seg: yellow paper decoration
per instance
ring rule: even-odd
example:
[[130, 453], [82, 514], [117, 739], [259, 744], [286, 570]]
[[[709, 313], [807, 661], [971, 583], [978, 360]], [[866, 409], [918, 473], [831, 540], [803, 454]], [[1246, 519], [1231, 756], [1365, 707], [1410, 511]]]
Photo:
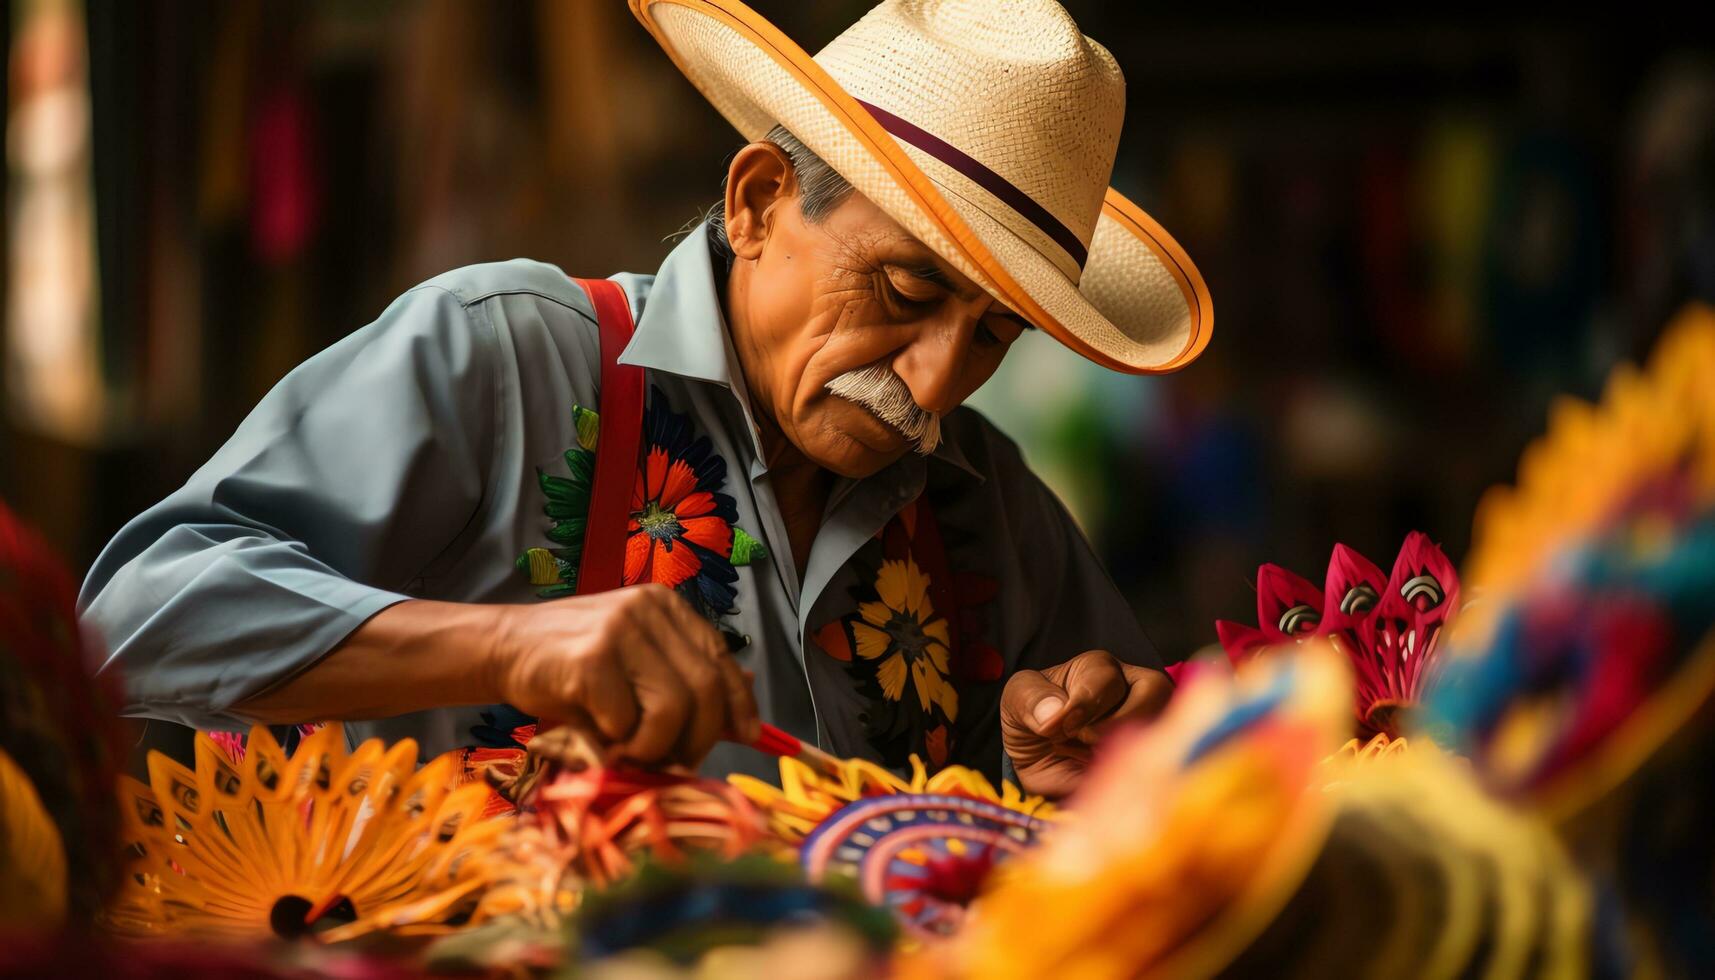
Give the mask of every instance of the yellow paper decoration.
[[[122, 777], [119, 795], [132, 862], [125, 889], [107, 919], [121, 933], [232, 936], [295, 935], [409, 899], [422, 898], [424, 881], [498, 829], [479, 820], [490, 790], [482, 784], [459, 786], [458, 759], [449, 753], [418, 769], [416, 743], [406, 739], [389, 747], [374, 738], [347, 752], [343, 727], [333, 723], [308, 736], [290, 759], [263, 725], [251, 729], [245, 759], [236, 763], [205, 732], [196, 735], [194, 771], [157, 752], [149, 756], [150, 784]], [[463, 910], [483, 881], [455, 876], [457, 887], [433, 890], [434, 909], [419, 909], [416, 922], [437, 923]]]
[[770, 832], [784, 843], [798, 844], [830, 815], [847, 804], [866, 797], [893, 794], [947, 794], [987, 801], [1037, 818], [1054, 819], [1056, 808], [1043, 797], [1025, 794], [1018, 786], [1005, 781], [998, 791], [980, 772], [961, 766], [948, 766], [930, 776], [921, 758], [911, 756], [912, 775], [908, 780], [871, 761], [855, 759], [837, 760], [839, 775], [824, 774], [792, 757], [780, 758], [780, 787], [746, 775], [732, 775], [727, 778], [766, 814]]

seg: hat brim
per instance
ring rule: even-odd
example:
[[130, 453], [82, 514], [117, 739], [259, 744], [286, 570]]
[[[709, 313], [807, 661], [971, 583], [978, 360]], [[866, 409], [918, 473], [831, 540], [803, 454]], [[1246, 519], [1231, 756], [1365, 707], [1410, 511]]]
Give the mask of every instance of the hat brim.
[[979, 207], [956, 208], [931, 173], [938, 165], [898, 142], [802, 48], [738, 0], [629, 0], [633, 12], [686, 77], [746, 139], [759, 139], [777, 124], [782, 125], [911, 234], [1020, 315], [1084, 357], [1115, 370], [1135, 374], [1171, 372], [1188, 364], [1204, 350], [1212, 334], [1213, 310], [1207, 286], [1184, 250], [1147, 213], [1109, 188], [1079, 284], [1074, 282], [1037, 250]]

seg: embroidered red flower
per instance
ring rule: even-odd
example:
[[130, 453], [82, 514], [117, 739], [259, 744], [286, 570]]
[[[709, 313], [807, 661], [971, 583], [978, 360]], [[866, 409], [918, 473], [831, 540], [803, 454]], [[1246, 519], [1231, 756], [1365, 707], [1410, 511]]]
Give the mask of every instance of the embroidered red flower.
[[[674, 589], [711, 623], [736, 612], [738, 568], [769, 557], [766, 546], [736, 525], [737, 503], [723, 490], [728, 468], [708, 437], [697, 434], [688, 416], [675, 412], [662, 390], [652, 387], [643, 420], [641, 452], [630, 502], [622, 579], [624, 584], [655, 583]], [[515, 563], [545, 599], [574, 594], [589, 512], [601, 423], [597, 412], [574, 405], [571, 414], [577, 444], [565, 452], [566, 475], [538, 471], [538, 483], [545, 497], [544, 513], [552, 522], [546, 534], [555, 547], [528, 548]], [[494, 772], [505, 780], [522, 772], [525, 745], [536, 733], [536, 720], [504, 704], [483, 713], [483, 723], [471, 729], [477, 743], [464, 751], [466, 778], [475, 779]]]
[[[727, 477], [727, 465], [706, 436], [697, 435], [686, 415], [673, 412], [661, 390], [654, 388], [643, 422], [643, 450], [630, 502], [623, 576], [624, 584], [657, 583], [677, 590], [708, 619], [715, 620], [736, 610], [737, 567], [767, 557], [767, 548], [736, 525], [736, 501], [721, 489]], [[568, 476], [541, 473], [538, 480], [547, 499], [544, 511], [554, 521], [547, 535], [559, 548], [529, 548], [516, 563], [547, 599], [576, 592], [577, 567], [582, 550], [600, 423], [596, 412], [574, 406], [573, 417], [580, 444], [565, 453]]]
[[729, 571], [736, 511], [731, 498], [709, 487], [685, 458], [672, 458], [664, 447], [652, 446], [634, 482], [624, 569], [625, 584], [652, 582], [676, 588], [705, 569], [704, 554], [720, 557]]

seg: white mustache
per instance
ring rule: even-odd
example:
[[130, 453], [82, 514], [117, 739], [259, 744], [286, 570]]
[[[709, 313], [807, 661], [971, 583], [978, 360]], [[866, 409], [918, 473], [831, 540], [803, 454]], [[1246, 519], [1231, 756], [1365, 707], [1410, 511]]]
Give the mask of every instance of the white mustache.
[[865, 368], [844, 373], [828, 383], [825, 389], [835, 395], [861, 405], [908, 440], [918, 453], [925, 455], [934, 451], [941, 441], [940, 420], [938, 413], [927, 411], [918, 406], [905, 382], [890, 368], [883, 364], [875, 364]]

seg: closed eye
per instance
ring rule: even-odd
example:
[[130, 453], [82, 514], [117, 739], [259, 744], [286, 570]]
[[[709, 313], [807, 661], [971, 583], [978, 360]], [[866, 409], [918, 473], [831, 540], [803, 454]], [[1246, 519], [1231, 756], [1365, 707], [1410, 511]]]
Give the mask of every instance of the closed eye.
[[916, 304], [932, 302], [953, 291], [952, 287], [940, 270], [932, 266], [890, 266], [886, 266], [886, 279], [905, 302]]

